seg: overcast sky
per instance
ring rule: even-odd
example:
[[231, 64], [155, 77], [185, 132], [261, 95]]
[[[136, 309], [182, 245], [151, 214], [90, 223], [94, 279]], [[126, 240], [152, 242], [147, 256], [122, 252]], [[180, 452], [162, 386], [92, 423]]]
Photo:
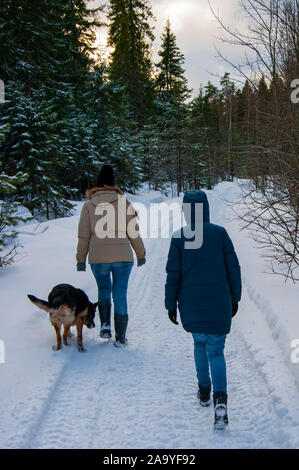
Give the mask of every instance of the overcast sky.
[[[243, 52], [231, 46], [223, 45], [217, 39], [219, 36], [219, 26], [211, 11], [208, 0], [150, 0], [155, 18], [155, 34], [156, 38], [154, 46], [154, 60], [157, 60], [157, 51], [159, 50], [161, 42], [160, 38], [164, 28], [167, 18], [169, 18], [174, 32], [177, 38], [177, 43], [185, 57], [185, 64], [186, 76], [189, 82], [189, 87], [193, 88], [196, 95], [201, 85], [205, 85], [209, 80], [216, 85], [219, 83], [219, 79], [211, 74], [222, 76], [226, 71], [232, 71], [229, 65], [217, 58], [216, 45], [228, 56], [236, 62], [240, 61]], [[240, 28], [242, 18], [238, 6], [238, 0], [211, 0], [211, 4], [225, 22], [231, 26], [236, 26]], [[100, 33], [100, 41], [103, 46], [105, 44], [107, 35], [103, 27]], [[105, 3], [100, 0], [96, 0], [88, 3], [92, 5]]]

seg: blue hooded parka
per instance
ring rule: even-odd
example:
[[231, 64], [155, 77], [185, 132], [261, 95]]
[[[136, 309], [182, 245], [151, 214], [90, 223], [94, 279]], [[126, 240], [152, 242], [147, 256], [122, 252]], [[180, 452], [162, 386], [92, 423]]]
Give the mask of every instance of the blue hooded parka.
[[239, 263], [231, 239], [223, 227], [210, 223], [209, 210], [209, 205], [206, 194], [201, 190], [186, 191], [182, 204], [189, 203], [191, 208], [189, 220], [191, 229], [195, 229], [194, 208], [197, 203], [203, 204], [203, 243], [201, 247], [194, 249], [186, 248], [185, 242], [189, 240], [184, 234], [184, 227], [175, 233], [172, 238], [166, 267], [167, 277], [165, 289], [165, 306], [167, 310], [175, 310], [178, 303], [182, 324], [185, 330], [192, 333], [223, 335], [230, 333], [232, 313], [232, 302], [239, 302], [241, 297], [241, 277]]

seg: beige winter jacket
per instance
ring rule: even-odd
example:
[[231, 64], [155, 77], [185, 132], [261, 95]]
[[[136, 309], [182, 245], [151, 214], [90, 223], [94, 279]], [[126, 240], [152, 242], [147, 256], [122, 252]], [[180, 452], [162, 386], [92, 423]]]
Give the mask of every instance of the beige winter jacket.
[[129, 201], [125, 197], [120, 189], [116, 187], [105, 186], [104, 188], [94, 188], [86, 192], [88, 199], [84, 204], [81, 213], [78, 230], [78, 241], [76, 258], [78, 262], [86, 262], [87, 252], [89, 264], [98, 263], [128, 261], [133, 261], [133, 254], [131, 246], [134, 250], [138, 259], [144, 258], [146, 253], [139, 231], [137, 220], [137, 214]]

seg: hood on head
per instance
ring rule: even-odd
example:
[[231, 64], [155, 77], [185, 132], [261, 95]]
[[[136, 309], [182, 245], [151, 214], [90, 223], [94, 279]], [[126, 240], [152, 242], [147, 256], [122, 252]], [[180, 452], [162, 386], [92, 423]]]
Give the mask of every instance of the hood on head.
[[[194, 222], [194, 212], [195, 204], [199, 203], [203, 204], [203, 222], [209, 222], [210, 220], [209, 209], [209, 203], [205, 192], [200, 190], [190, 190], [185, 193], [183, 200], [183, 210], [186, 220], [187, 224], [193, 224]], [[189, 214], [184, 209], [184, 204], [187, 204], [185, 203], [191, 204], [191, 221], [186, 219], [189, 218], [190, 211]]]

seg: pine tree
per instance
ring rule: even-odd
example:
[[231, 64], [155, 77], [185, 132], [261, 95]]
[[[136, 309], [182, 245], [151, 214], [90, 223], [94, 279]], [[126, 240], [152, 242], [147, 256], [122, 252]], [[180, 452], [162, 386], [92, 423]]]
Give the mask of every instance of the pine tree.
[[205, 158], [207, 147], [206, 135], [207, 131], [203, 117], [201, 107], [201, 101], [197, 98], [193, 99], [189, 105], [188, 122], [187, 131], [188, 141], [190, 142], [189, 153], [189, 161], [187, 177], [189, 184], [189, 189], [199, 189], [203, 187], [207, 187], [210, 188], [212, 184], [212, 175], [211, 162]]
[[252, 126], [252, 115], [254, 111], [254, 103], [253, 90], [248, 80], [246, 80], [241, 92], [240, 103], [241, 101], [241, 106], [240, 119], [243, 126], [243, 140], [248, 146], [252, 142], [253, 138], [253, 133], [251, 128]]
[[223, 165], [222, 176], [231, 179], [234, 174], [233, 158], [232, 154], [233, 148], [233, 99], [235, 91], [235, 87], [234, 83], [230, 79], [230, 74], [226, 72], [220, 81], [220, 91], [219, 95], [220, 99], [219, 106], [220, 104], [219, 120], [220, 130], [222, 133], [223, 150], [222, 154], [225, 159]]

